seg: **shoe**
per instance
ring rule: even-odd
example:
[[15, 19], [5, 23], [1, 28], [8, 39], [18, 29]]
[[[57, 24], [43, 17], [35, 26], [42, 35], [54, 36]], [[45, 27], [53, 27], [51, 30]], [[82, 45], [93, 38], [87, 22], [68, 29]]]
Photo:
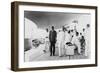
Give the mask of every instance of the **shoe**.
[[46, 53], [46, 50], [43, 50], [44, 53]]
[[55, 55], [56, 54], [52, 55], [55, 56]]
[[52, 56], [52, 54], [49, 55]]

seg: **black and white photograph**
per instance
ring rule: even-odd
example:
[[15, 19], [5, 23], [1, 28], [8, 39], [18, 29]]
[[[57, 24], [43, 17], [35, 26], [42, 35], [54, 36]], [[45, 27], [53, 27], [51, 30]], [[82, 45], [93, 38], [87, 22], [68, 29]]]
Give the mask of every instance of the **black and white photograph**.
[[35, 61], [42, 61], [59, 60], [82, 59], [86, 59], [90, 58], [91, 51], [90, 53], [91, 47], [90, 49], [91, 43], [91, 31], [90, 33], [91, 27], [91, 14], [89, 13], [75, 13], [53, 12], [49, 12], [31, 11], [24, 11], [24, 26], [25, 24], [24, 31], [24, 50], [25, 58], [24, 56], [25, 62], [30, 61], [28, 62]]
[[57, 4], [39, 3], [15, 2], [13, 3], [12, 4], [12, 63], [12, 69], [16, 70], [35, 70], [50, 69], [67, 68], [82, 67], [97, 66], [97, 7], [93, 6], [72, 5]]

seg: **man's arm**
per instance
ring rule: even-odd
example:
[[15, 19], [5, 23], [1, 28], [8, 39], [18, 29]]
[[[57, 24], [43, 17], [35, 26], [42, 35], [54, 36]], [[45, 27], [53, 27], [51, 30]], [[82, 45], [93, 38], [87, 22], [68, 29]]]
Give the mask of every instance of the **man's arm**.
[[55, 36], [57, 39], [57, 32], [55, 30]]
[[49, 40], [50, 42], [51, 31], [49, 33]]
[[55, 30], [55, 41], [57, 41], [57, 32]]

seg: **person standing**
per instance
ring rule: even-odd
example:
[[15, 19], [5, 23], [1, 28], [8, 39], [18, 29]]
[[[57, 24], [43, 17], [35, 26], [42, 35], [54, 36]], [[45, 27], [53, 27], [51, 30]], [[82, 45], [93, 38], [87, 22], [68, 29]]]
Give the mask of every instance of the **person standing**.
[[58, 56], [61, 56], [61, 46], [60, 48], [61, 45], [60, 44], [62, 40], [62, 31], [60, 29], [57, 35], [57, 39], [58, 49]]
[[58, 41], [59, 54], [58, 54], [61, 58], [64, 54], [65, 44], [65, 30], [64, 26], [63, 26], [61, 31], [59, 32]]
[[91, 40], [90, 34], [91, 36], [90, 29], [90, 24], [88, 24], [86, 25], [85, 36], [86, 43], [85, 50], [85, 56], [89, 57], [90, 55], [90, 38]]
[[50, 32], [49, 31], [49, 35], [50, 47], [50, 56], [53, 56], [51, 55], [55, 56], [55, 47], [57, 35], [57, 33], [54, 28], [54, 26], [50, 27], [52, 28]]
[[47, 27], [46, 32], [45, 36], [46, 34], [45, 40], [45, 46], [44, 53], [48, 52], [49, 48], [49, 32]]

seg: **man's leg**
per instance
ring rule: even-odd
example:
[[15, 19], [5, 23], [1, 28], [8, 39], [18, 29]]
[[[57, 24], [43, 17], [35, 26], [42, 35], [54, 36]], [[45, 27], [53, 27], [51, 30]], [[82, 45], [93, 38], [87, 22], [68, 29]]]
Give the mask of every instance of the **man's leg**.
[[77, 44], [78, 48], [78, 54], [81, 54], [81, 49], [80, 44]]
[[53, 56], [55, 56], [55, 43], [53, 43]]
[[60, 49], [61, 46], [59, 41], [58, 47], [59, 45], [58, 50], [59, 48], [59, 54], [57, 55], [61, 56], [61, 47]]
[[50, 42], [50, 56], [52, 56], [52, 42]]
[[45, 52], [43, 53], [46, 53], [47, 45], [47, 40], [45, 43], [45, 47], [43, 51]]

